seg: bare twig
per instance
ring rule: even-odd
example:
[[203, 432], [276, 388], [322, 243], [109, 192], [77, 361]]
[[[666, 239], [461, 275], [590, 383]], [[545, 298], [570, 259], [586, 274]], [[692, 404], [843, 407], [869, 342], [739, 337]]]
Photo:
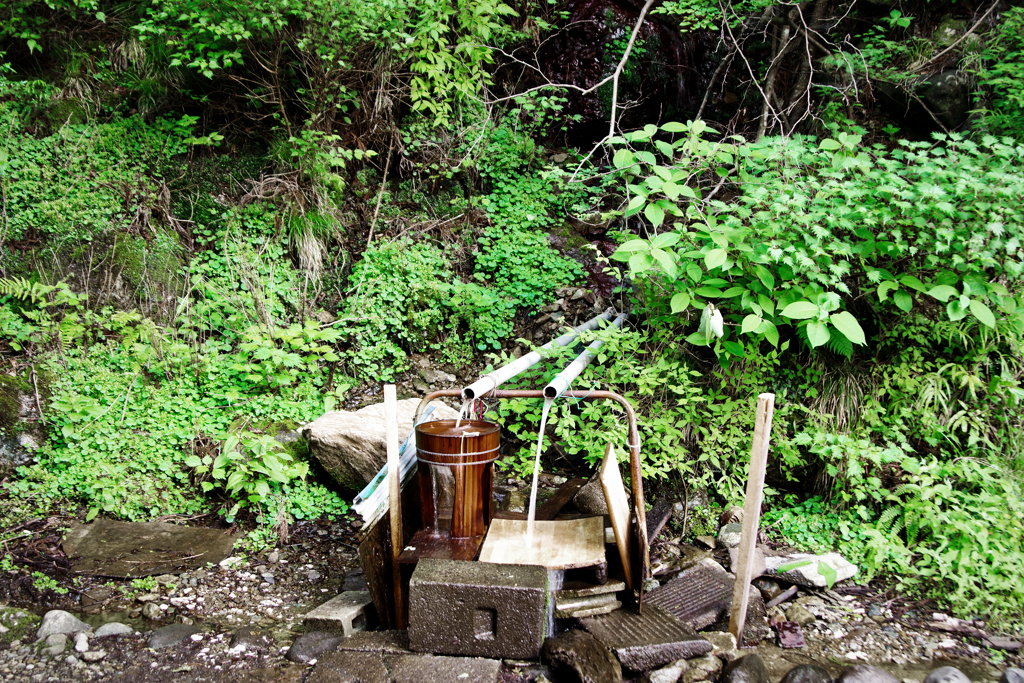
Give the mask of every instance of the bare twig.
[[630, 55], [637, 36], [645, 20], [646, 15], [650, 8], [653, 4], [655, 0], [647, 0], [640, 12], [636, 23], [634, 27], [622, 58], [617, 65], [613, 75], [609, 133], [607, 137], [611, 138], [615, 134], [616, 122], [616, 111], [618, 96], [619, 77]]
[[386, 187], [387, 179], [393, 148], [393, 146], [389, 146], [388, 156], [386, 160], [380, 191], [379, 191], [372, 221], [366, 245], [366, 248], [369, 249], [371, 245], [382, 199]]
[[33, 364], [31, 367], [31, 376], [37, 410], [41, 424], [45, 425], [45, 419], [42, 411], [37, 382], [37, 377], [35, 367]]
[[944, 50], [913, 70], [919, 72], [951, 51], [955, 48], [978, 28], [992, 13], [1001, 3], [1001, 0], [996, 0], [985, 14], [965, 33]]

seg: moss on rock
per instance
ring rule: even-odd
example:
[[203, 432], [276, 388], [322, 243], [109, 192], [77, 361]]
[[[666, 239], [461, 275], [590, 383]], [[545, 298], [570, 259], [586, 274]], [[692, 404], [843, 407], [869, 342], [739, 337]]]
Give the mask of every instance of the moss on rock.
[[0, 625], [5, 629], [0, 635], [0, 644], [7, 645], [16, 640], [24, 641], [28, 639], [34, 639], [35, 633], [41, 622], [41, 617], [21, 609], [4, 606], [0, 608]]

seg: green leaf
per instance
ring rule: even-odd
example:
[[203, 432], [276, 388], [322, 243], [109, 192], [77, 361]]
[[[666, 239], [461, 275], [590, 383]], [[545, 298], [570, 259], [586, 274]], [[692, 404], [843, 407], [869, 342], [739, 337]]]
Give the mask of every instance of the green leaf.
[[963, 296], [950, 300], [947, 304], [947, 314], [951, 321], [956, 322], [966, 317], [969, 307], [970, 300]]
[[741, 329], [741, 333], [746, 334], [752, 332], [758, 328], [762, 322], [762, 318], [756, 315], [750, 314], [743, 319]]
[[780, 314], [785, 317], [793, 319], [807, 319], [818, 315], [819, 310], [818, 306], [808, 301], [797, 301], [788, 305]]
[[774, 289], [775, 282], [774, 278], [770, 271], [764, 265], [755, 265], [754, 270], [755, 274], [765, 287], [770, 290]]
[[634, 239], [626, 242], [618, 247], [617, 251], [620, 251], [630, 253], [644, 251], [650, 248], [650, 244], [646, 240], [640, 239]]
[[841, 143], [835, 140], [828, 138], [821, 140], [819, 147], [823, 150], [827, 151], [831, 151], [841, 149], [842, 145]]
[[671, 312], [674, 314], [684, 311], [689, 306], [691, 298], [689, 294], [684, 292], [681, 292], [674, 295], [671, 300]]
[[693, 283], [699, 283], [703, 276], [703, 272], [699, 265], [694, 263], [690, 263], [686, 268], [686, 272], [689, 278], [695, 282]]
[[897, 306], [898, 307], [905, 312], [909, 312], [911, 310], [913, 302], [911, 295], [902, 289], [895, 292], [893, 296], [894, 301]]
[[939, 285], [926, 292], [930, 296], [944, 302], [948, 300], [951, 297], [957, 295], [957, 290], [949, 285]]
[[886, 280], [879, 285], [877, 291], [880, 301], [885, 301], [889, 291], [895, 290], [899, 289], [899, 285], [896, 281]]
[[830, 591], [837, 579], [837, 571], [834, 569], [824, 561], [819, 561], [818, 564], [817, 571], [826, 579], [827, 587]]
[[745, 357], [745, 352], [742, 344], [735, 341], [724, 341], [723, 346], [727, 352], [734, 356], [741, 357]]
[[779, 338], [778, 328], [772, 323], [768, 321], [765, 321], [766, 327], [764, 334], [766, 339], [775, 347], [778, 348]]
[[710, 271], [724, 264], [727, 259], [727, 253], [725, 249], [718, 248], [710, 251], [705, 255], [705, 267]]
[[668, 232], [659, 234], [652, 239], [650, 243], [652, 249], [664, 249], [674, 245], [679, 241], [680, 237], [678, 233], [672, 232]]
[[687, 130], [687, 128], [683, 123], [673, 121], [661, 125], [661, 129], [666, 132], [683, 132]]
[[106, 19], [106, 17], [105, 13], [101, 11], [97, 11], [95, 15], [96, 19], [100, 21], [105, 23]]
[[697, 289], [695, 293], [699, 296], [707, 298], [720, 298], [723, 293], [720, 289], [708, 286], [704, 286]]
[[634, 195], [630, 200], [624, 213], [627, 216], [634, 215], [647, 200], [646, 196], [640, 195]]
[[853, 343], [861, 345], [866, 345], [866, 341], [864, 333], [860, 325], [854, 316], [846, 311], [841, 311], [830, 315], [830, 322], [845, 336]]
[[828, 327], [825, 323], [815, 321], [807, 324], [807, 329], [808, 339], [812, 348], [816, 348], [828, 342], [831, 336]]
[[910, 275], [905, 275], [900, 278], [900, 283], [905, 286], [920, 292], [927, 292], [927, 287], [917, 278]]
[[647, 205], [644, 210], [644, 214], [651, 223], [656, 227], [660, 226], [664, 222], [665, 212], [659, 205], [652, 203]]
[[977, 299], [972, 299], [969, 306], [972, 314], [981, 322], [987, 326], [994, 329], [996, 326], [996, 321], [993, 313], [987, 305]]
[[677, 267], [675, 261], [669, 253], [661, 249], [652, 249], [651, 254], [659, 263], [665, 271], [671, 278], [675, 279], [677, 275]]

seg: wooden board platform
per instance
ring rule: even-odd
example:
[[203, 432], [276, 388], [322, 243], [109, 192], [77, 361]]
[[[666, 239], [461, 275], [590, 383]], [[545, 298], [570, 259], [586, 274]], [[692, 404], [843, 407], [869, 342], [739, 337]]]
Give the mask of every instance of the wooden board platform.
[[630, 522], [630, 512], [628, 502], [613, 445], [609, 443], [599, 473], [601, 484], [608, 507], [616, 542], [622, 561], [627, 586], [632, 589], [637, 588], [633, 576], [631, 559], [633, 554], [632, 549], [632, 537], [629, 532]]
[[502, 564], [539, 565], [551, 569], [568, 569], [588, 567], [605, 563], [604, 526], [603, 517], [590, 517], [576, 520], [536, 521], [534, 540], [529, 548], [526, 543], [528, 523], [524, 520], [493, 519], [480, 554], [479, 561]]
[[483, 538], [482, 536], [462, 539], [455, 539], [442, 535], [435, 535], [426, 530], [420, 530], [407, 543], [398, 560], [400, 564], [414, 564], [423, 559], [445, 559], [463, 561], [471, 561], [475, 559]]

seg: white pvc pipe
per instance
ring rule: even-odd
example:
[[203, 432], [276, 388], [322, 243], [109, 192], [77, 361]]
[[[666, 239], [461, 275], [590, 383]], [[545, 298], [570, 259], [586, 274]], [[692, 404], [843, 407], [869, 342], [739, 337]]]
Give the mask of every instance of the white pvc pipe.
[[549, 349], [559, 346], [566, 346], [578, 337], [580, 333], [596, 328], [603, 321], [609, 321], [615, 312], [613, 308], [609, 308], [604, 312], [561, 336], [551, 341], [534, 351], [510, 363], [487, 374], [462, 390], [462, 395], [464, 399], [468, 400], [480, 397], [495, 389], [501, 384], [533, 366], [543, 358], [540, 350]]
[[[597, 351], [603, 346], [603, 341], [595, 340], [569, 365], [560, 372], [544, 389], [545, 398], [552, 399], [556, 398], [569, 388], [570, 383], [575, 380], [590, 363], [596, 355]], [[612, 327], [620, 328], [627, 314], [622, 313], [611, 323]]]

